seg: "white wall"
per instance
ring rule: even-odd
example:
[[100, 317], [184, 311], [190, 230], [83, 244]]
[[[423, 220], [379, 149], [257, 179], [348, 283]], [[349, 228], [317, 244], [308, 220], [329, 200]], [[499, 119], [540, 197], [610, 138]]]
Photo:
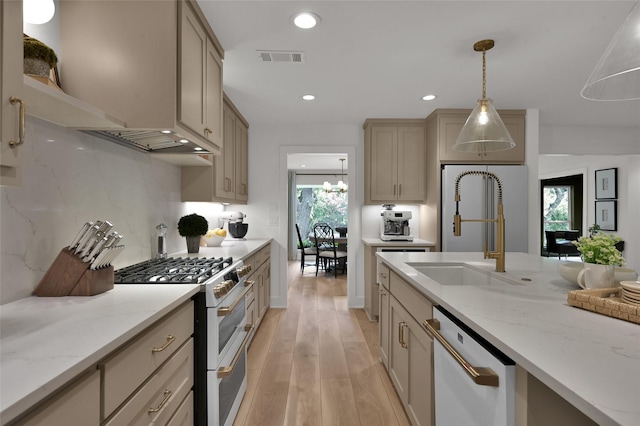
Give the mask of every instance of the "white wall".
[[587, 186], [583, 189], [585, 193], [586, 217], [585, 230], [595, 222], [595, 170], [617, 167], [618, 198], [617, 203], [617, 230], [612, 232], [625, 240], [625, 249], [624, 254], [628, 266], [640, 271], [640, 226], [639, 222], [640, 212], [640, 155], [540, 155], [539, 160], [539, 174], [541, 179], [576, 174], [576, 171], [585, 170]]
[[114, 229], [125, 236], [121, 242], [127, 247], [114, 263], [116, 268], [146, 260], [152, 257], [151, 240], [156, 231], [155, 226], [163, 221], [168, 227], [168, 251], [184, 250], [185, 241], [177, 232], [177, 222], [184, 212], [184, 205], [180, 201], [180, 168], [153, 158], [146, 154], [75, 131], [52, 125], [35, 118], [26, 117], [26, 141], [23, 147], [23, 187], [0, 187], [0, 303], [4, 304], [30, 295], [61, 249], [69, 244], [83, 224], [89, 220], [108, 220], [115, 224]]

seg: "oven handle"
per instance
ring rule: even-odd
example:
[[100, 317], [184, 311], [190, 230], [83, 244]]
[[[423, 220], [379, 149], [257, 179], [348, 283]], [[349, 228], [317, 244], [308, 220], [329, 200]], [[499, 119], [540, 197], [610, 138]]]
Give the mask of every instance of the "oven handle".
[[219, 368], [217, 374], [217, 378], [223, 378], [229, 376], [233, 371], [240, 357], [244, 351], [246, 345], [248, 341], [252, 335], [252, 331], [254, 327], [253, 325], [246, 325], [245, 328], [246, 334], [243, 341], [240, 346], [233, 359], [230, 366]]
[[489, 368], [481, 367], [473, 367], [454, 349], [438, 331], [440, 328], [440, 322], [436, 319], [425, 319], [422, 324], [426, 330], [430, 335], [441, 343], [443, 347], [447, 350], [472, 379], [476, 384], [497, 387], [499, 386], [499, 376], [494, 371]]
[[244, 298], [245, 294], [252, 288], [250, 287], [245, 287], [241, 293], [238, 297], [230, 306], [217, 309], [217, 316], [224, 316], [229, 315]]

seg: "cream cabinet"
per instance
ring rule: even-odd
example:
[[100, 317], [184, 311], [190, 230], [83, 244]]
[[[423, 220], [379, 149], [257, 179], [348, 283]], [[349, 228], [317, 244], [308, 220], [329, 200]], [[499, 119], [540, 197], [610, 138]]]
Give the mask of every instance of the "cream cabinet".
[[364, 123], [365, 137], [365, 204], [376, 204], [402, 202], [407, 203], [423, 203], [426, 197], [425, 166], [426, 161], [425, 134], [425, 127], [424, 120], [413, 120], [399, 119], [393, 120], [369, 119]]
[[251, 273], [247, 277], [247, 281], [253, 282], [253, 286], [245, 299], [247, 312], [247, 324], [253, 324], [255, 331], [259, 327], [264, 316], [270, 305], [271, 285], [271, 273], [270, 258], [271, 244], [268, 244], [249, 257], [243, 259], [245, 265], [251, 265], [252, 269]]
[[23, 55], [22, 32], [22, 1], [3, 1], [0, 5], [0, 32], [2, 36], [0, 43], [0, 96], [2, 101], [0, 113], [0, 185], [21, 185], [21, 159], [23, 146], [20, 142], [20, 136], [24, 129], [24, 124], [21, 120], [20, 103], [23, 99], [22, 69]]
[[434, 425], [433, 362], [433, 341], [422, 326], [421, 322], [432, 317], [432, 305], [430, 301], [420, 294], [394, 272], [390, 272], [390, 287], [388, 320], [389, 336], [388, 371], [395, 388], [413, 425]]
[[[133, 131], [149, 132], [148, 136], [156, 148], [160, 147], [157, 141], [161, 130], [169, 131], [168, 139], [177, 140], [184, 138], [214, 154], [220, 154], [222, 142], [222, 62], [224, 51], [196, 2], [192, 0], [112, 2], [108, 1], [66, 1], [60, 3], [60, 71], [65, 92], [126, 121], [126, 128], [123, 136]], [[173, 142], [167, 146], [180, 150], [182, 145], [178, 142]]]
[[97, 365], [102, 376], [102, 418], [108, 425], [127, 424], [140, 424], [145, 421], [164, 425], [170, 418], [190, 392], [193, 384], [193, 345], [194, 309], [193, 302], [188, 302], [126, 344], [123, 348]]
[[12, 424], [26, 426], [76, 425], [91, 426], [100, 426], [100, 375], [98, 370], [94, 369], [77, 380], [45, 402], [38, 405], [36, 410]]
[[208, 160], [213, 167], [187, 166], [182, 167], [182, 201], [209, 201], [226, 202], [236, 204], [246, 204], [248, 199], [248, 123], [230, 100], [225, 95], [223, 110], [223, 142], [221, 156], [209, 156]]
[[472, 110], [437, 109], [426, 118], [428, 132], [427, 143], [437, 145], [438, 153], [437, 160], [442, 163], [453, 164], [525, 164], [525, 110], [499, 110], [499, 114], [512, 137], [516, 145], [513, 149], [489, 153], [482, 155], [471, 153], [455, 151], [452, 147]]
[[388, 281], [388, 280], [381, 281], [378, 289], [379, 293], [379, 349], [380, 359], [387, 370], [389, 367], [389, 358], [391, 337], [390, 334], [390, 294]]

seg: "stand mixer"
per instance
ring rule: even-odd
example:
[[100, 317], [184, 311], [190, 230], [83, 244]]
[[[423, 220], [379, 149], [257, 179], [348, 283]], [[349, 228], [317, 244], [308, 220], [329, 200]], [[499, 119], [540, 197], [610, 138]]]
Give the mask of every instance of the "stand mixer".
[[246, 216], [244, 213], [237, 211], [222, 211], [219, 216], [220, 227], [222, 228], [225, 222], [228, 222], [228, 230], [231, 235], [234, 239], [243, 239], [247, 232], [248, 228], [248, 224], [243, 223]]

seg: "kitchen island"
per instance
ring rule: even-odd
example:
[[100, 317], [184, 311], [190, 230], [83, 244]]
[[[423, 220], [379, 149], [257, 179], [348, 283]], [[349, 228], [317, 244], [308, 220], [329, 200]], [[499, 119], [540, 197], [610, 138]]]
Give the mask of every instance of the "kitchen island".
[[[0, 424], [5, 425], [35, 407], [76, 379], [90, 371], [96, 371], [96, 365], [104, 359], [189, 300], [201, 289], [200, 284], [164, 284], [160, 285], [140, 284], [116, 284], [112, 290], [94, 296], [44, 297], [33, 296], [0, 306]], [[221, 247], [200, 247], [200, 253], [188, 255], [194, 257], [224, 257], [233, 256], [234, 260], [252, 257], [261, 249], [270, 243], [271, 239], [254, 239], [239, 241], [224, 241]], [[171, 256], [186, 256], [186, 251]]]
[[[640, 425], [640, 327], [635, 324], [572, 307], [567, 304], [567, 292], [580, 288], [560, 277], [557, 271], [559, 261], [521, 253], [506, 253], [506, 273], [495, 273], [495, 260], [484, 260], [482, 253], [378, 253], [379, 257], [389, 268], [435, 304], [440, 305], [511, 358], [523, 369], [599, 425]], [[421, 263], [444, 263], [465, 264], [486, 272], [491, 276], [510, 278], [514, 283], [501, 282], [489, 285], [442, 285], [411, 267]]]

